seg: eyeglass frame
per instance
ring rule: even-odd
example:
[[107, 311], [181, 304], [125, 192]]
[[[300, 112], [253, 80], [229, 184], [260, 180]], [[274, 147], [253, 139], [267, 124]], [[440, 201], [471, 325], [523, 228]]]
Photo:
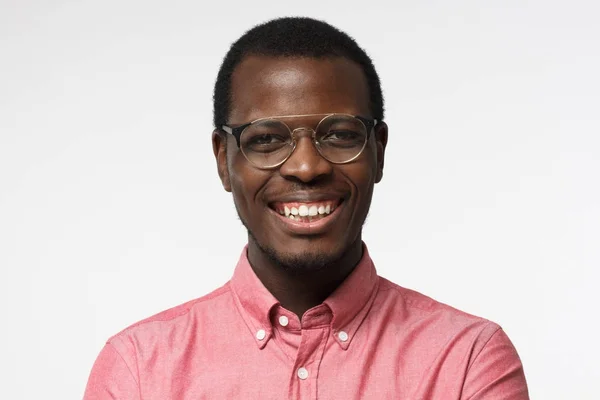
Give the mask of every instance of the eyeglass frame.
[[[327, 114], [310, 114], [290, 115], [263, 117], [243, 124], [236, 127], [232, 127], [226, 124], [220, 126], [224, 132], [231, 134], [236, 140], [236, 144], [244, 156], [251, 164], [260, 169], [271, 169], [279, 167], [288, 160], [296, 149], [297, 143], [294, 133], [299, 130], [308, 130], [312, 131], [312, 141], [320, 156], [332, 164], [344, 164], [352, 162], [362, 154], [369, 140], [371, 133], [380, 121], [376, 119], [356, 115], [341, 113], [331, 113]], [[281, 122], [288, 130], [292, 139], [293, 147], [289, 154], [281, 161], [275, 165], [264, 167], [259, 166], [252, 162], [241, 148], [241, 136], [246, 128], [253, 124], [265, 120], [275, 120]], [[335, 115], [351, 117], [359, 120], [364, 125], [367, 132], [365, 142], [360, 151], [353, 157], [347, 161], [339, 162], [331, 161], [321, 153], [320, 147], [316, 139], [316, 132], [323, 121], [328, 118]], [[322, 119], [317, 123], [314, 129], [303, 127], [299, 127], [292, 130], [285, 122], [279, 119], [286, 118], [311, 117], [324, 115]]]

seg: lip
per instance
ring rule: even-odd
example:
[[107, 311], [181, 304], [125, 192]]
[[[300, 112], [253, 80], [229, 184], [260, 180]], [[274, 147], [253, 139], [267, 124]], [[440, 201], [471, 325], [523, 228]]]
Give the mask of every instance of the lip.
[[[334, 210], [327, 217], [311, 222], [302, 222], [290, 219], [290, 218], [280, 214], [270, 207], [268, 209], [276, 218], [283, 227], [286, 230], [293, 234], [306, 236], [323, 234], [330, 229], [332, 225], [336, 223], [341, 211], [345, 205], [345, 201], [342, 200]], [[294, 198], [298, 200], [298, 197]]]

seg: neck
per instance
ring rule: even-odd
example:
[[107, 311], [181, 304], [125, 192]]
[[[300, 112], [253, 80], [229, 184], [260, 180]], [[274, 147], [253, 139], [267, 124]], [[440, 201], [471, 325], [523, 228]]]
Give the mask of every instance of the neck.
[[354, 269], [362, 257], [362, 242], [360, 236], [337, 261], [316, 271], [294, 272], [287, 270], [261, 250], [252, 237], [249, 237], [248, 252], [248, 259], [252, 268], [261, 282], [272, 294], [280, 302], [281, 306], [301, 317], [307, 310], [321, 304], [346, 278]]

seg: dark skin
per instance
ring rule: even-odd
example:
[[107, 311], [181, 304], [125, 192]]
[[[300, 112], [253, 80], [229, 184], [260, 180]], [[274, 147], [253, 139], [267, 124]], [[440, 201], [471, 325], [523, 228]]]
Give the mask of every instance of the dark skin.
[[[219, 173], [224, 189], [232, 193], [239, 216], [249, 232], [248, 258], [254, 271], [263, 284], [283, 306], [300, 317], [309, 309], [322, 303], [343, 281], [352, 271], [362, 257], [361, 231], [370, 206], [374, 185], [382, 179], [385, 149], [387, 142], [387, 125], [381, 121], [375, 128], [363, 153], [355, 160], [346, 164], [332, 164], [319, 155], [309, 136], [301, 134], [294, 152], [286, 162], [275, 169], [261, 170], [249, 163], [238, 148], [235, 139], [220, 131], [213, 132], [213, 147]], [[232, 79], [232, 105], [228, 123], [234, 127], [261, 117], [307, 114], [343, 113], [370, 117], [368, 87], [362, 70], [358, 64], [343, 58], [295, 58], [247, 56], [235, 70]], [[308, 232], [298, 232], [286, 225], [274, 209], [274, 202], [300, 202], [321, 201], [334, 198], [340, 203], [326, 228]], [[285, 121], [293, 129], [300, 127], [314, 128], [321, 117], [297, 117]]]

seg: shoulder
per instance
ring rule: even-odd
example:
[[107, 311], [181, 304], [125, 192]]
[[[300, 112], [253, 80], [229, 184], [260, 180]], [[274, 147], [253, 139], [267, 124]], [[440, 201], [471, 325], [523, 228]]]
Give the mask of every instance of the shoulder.
[[507, 335], [498, 324], [487, 319], [470, 314], [435, 300], [416, 291], [404, 288], [380, 277], [379, 297], [379, 309], [385, 311], [384, 320], [394, 328], [394, 338], [400, 338], [402, 343], [411, 343], [401, 349], [404, 358], [413, 357], [428, 365], [436, 365], [440, 363], [453, 369], [443, 373], [462, 383], [463, 398], [474, 398], [484, 392], [490, 398], [528, 399], [526, 383], [521, 362], [517, 352]]
[[484, 344], [501, 328], [498, 324], [482, 317], [471, 314], [448, 305], [416, 291], [402, 287], [384, 278], [380, 278], [380, 301], [387, 304], [387, 308], [396, 320], [404, 326], [416, 324], [434, 336], [440, 336], [440, 340], [445, 340], [453, 336], [468, 336], [477, 343]]
[[123, 342], [131, 341], [133, 338], [142, 339], [147, 342], [162, 336], [166, 333], [173, 335], [177, 335], [177, 333], [187, 331], [190, 325], [198, 323], [205, 319], [209, 318], [214, 311], [225, 308], [229, 309], [232, 304], [231, 295], [230, 282], [206, 295], [189, 301], [158, 313], [135, 323], [131, 325], [109, 338], [107, 342], [113, 345], [118, 349], [122, 347]]

